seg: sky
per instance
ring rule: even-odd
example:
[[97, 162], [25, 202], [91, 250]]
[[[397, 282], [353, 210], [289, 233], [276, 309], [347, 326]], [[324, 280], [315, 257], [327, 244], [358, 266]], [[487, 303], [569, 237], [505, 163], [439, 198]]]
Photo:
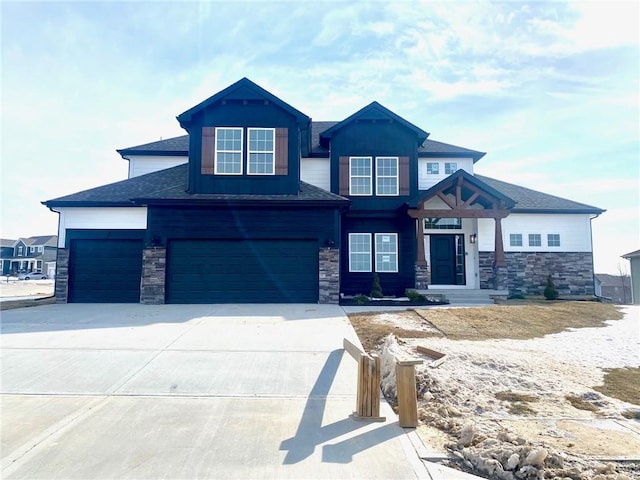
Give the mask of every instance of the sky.
[[570, 2], [406, 1], [214, 1], [208, 2], [128, 1], [15, 2], [0, 0], [1, 33], [0, 120], [2, 211], [0, 235], [5, 239], [57, 233], [57, 216], [39, 202], [127, 178], [127, 164], [115, 150], [185, 134], [174, 117], [245, 76], [315, 120], [341, 120], [375, 100], [431, 134], [428, 138], [485, 152], [474, 172], [607, 210], [592, 222], [595, 272], [616, 274], [629, 269], [622, 255], [640, 248], [640, 3], [635, 1]]

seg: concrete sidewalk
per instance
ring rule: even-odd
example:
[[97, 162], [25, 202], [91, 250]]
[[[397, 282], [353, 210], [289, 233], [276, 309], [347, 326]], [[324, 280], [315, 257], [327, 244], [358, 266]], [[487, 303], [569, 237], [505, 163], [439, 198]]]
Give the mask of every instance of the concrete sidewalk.
[[340, 307], [323, 305], [204, 305], [200, 306], [90, 305], [48, 305], [2, 312], [2, 384], [1, 465], [3, 478], [320, 478], [472, 478], [454, 471], [442, 477], [438, 467], [423, 464], [415, 451], [421, 449], [417, 435], [408, 436], [387, 404], [383, 402], [384, 423], [354, 421], [350, 416], [355, 406], [356, 363], [341, 350], [343, 337], [359, 341]]

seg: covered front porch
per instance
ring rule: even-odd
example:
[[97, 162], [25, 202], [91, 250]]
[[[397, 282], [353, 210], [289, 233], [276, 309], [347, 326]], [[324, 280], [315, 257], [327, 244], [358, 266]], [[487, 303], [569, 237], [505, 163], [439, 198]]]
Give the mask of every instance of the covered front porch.
[[[429, 294], [436, 289], [449, 291], [462, 290], [468, 291], [486, 289], [488, 282], [486, 276], [491, 275], [491, 284], [498, 297], [508, 295], [507, 286], [506, 261], [504, 251], [502, 229], [502, 219], [507, 217], [515, 202], [463, 170], [459, 170], [420, 195], [413, 204], [409, 204], [407, 214], [415, 220], [416, 241], [415, 264], [416, 277], [415, 286], [418, 291], [429, 289]], [[495, 230], [491, 270], [490, 274], [480, 260], [481, 255], [478, 246], [478, 219], [493, 219]]]

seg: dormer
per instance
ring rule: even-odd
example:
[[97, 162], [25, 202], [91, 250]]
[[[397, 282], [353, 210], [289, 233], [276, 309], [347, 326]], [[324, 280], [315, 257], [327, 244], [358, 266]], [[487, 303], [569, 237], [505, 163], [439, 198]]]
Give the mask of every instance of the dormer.
[[246, 78], [239, 81], [178, 116], [179, 124], [189, 132], [189, 193], [241, 194], [245, 195], [258, 194], [289, 195], [298, 193], [300, 176], [300, 157], [308, 153], [311, 122], [310, 118]]
[[346, 119], [334, 125], [320, 134], [320, 145], [331, 151], [331, 192], [351, 198], [353, 207], [357, 209], [381, 209], [394, 208], [405, 202], [408, 197], [417, 194], [417, 159], [418, 149], [428, 137], [428, 133], [407, 121], [377, 102], [373, 102]]

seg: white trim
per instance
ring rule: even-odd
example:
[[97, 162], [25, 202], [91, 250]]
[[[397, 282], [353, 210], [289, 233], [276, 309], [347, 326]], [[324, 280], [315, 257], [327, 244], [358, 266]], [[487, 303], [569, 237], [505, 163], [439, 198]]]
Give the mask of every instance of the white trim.
[[[215, 127], [215, 134], [214, 157], [214, 173], [217, 175], [229, 175], [234, 176], [243, 175], [243, 163], [244, 129], [241, 127]], [[238, 150], [218, 150], [217, 146], [219, 138], [218, 134], [219, 130], [235, 130], [240, 131], [240, 172], [218, 172], [218, 153], [238, 153]]]
[[[375, 271], [379, 273], [398, 273], [399, 254], [398, 241], [398, 233], [375, 233], [374, 236], [375, 263]], [[378, 252], [378, 237], [391, 237], [395, 239], [393, 243], [395, 248], [395, 252]], [[380, 270], [378, 264], [378, 256], [381, 255], [382, 257], [394, 255], [395, 256], [394, 269], [392, 270]], [[383, 240], [383, 243], [388, 243]]]
[[119, 230], [123, 229], [140, 230], [146, 230], [147, 226], [147, 207], [64, 207], [54, 210], [59, 213], [58, 247], [64, 248], [66, 239], [66, 229]]
[[[375, 157], [376, 183], [376, 196], [399, 196], [399, 157], [387, 156]], [[384, 159], [385, 160], [394, 160], [396, 168], [396, 176], [388, 175], [380, 175], [378, 171], [378, 165], [379, 161]], [[380, 182], [378, 180], [382, 178], [395, 178], [395, 193], [380, 193], [379, 188]]]
[[[348, 261], [349, 272], [358, 273], [367, 273], [372, 271], [372, 260], [373, 252], [370, 233], [348, 233], [349, 242]], [[352, 252], [352, 236], [367, 236], [369, 243], [369, 249], [368, 253], [369, 257], [369, 265], [368, 269], [364, 270], [352, 270], [352, 264], [351, 257], [352, 253], [363, 254], [368, 252]]]
[[[349, 196], [372, 196], [373, 194], [372, 181], [374, 164], [373, 166], [373, 157], [369, 156], [353, 156], [349, 158]], [[368, 159], [370, 163], [369, 165], [370, 171], [369, 176], [361, 175], [352, 175], [352, 159]], [[352, 193], [352, 178], [369, 178], [369, 193]]]
[[[257, 176], [275, 175], [276, 149], [276, 135], [275, 128], [248, 127], [247, 130], [247, 140], [246, 138], [247, 146], [247, 169], [247, 175], [259, 175]], [[250, 147], [251, 137], [251, 131], [272, 131], [273, 150], [257, 150], [253, 151]], [[270, 153], [272, 156], [271, 169], [271, 173], [255, 172], [251, 172], [250, 169], [251, 164], [250, 157], [252, 153], [260, 154], [261, 153]]]

